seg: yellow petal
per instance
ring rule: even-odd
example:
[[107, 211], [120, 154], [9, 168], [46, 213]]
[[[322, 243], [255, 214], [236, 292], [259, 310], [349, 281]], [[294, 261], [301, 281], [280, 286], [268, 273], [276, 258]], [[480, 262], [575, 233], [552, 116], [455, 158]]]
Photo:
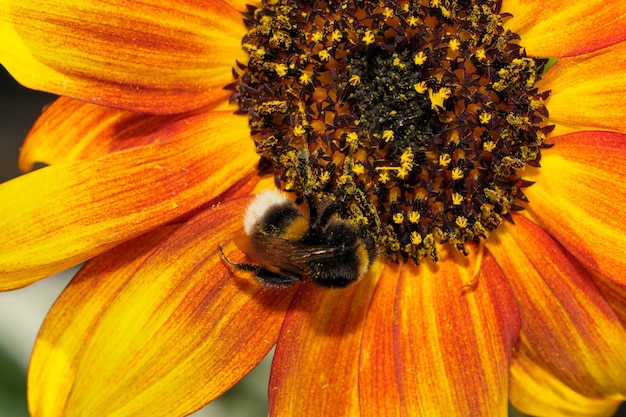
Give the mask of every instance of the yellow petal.
[[224, 2], [231, 6], [233, 8], [242, 12], [248, 11], [247, 10], [247, 5], [253, 5], [257, 7], [259, 7], [261, 2], [257, 2], [248, 0], [224, 0]]
[[626, 102], [624, 98], [626, 94], [626, 42], [622, 42], [613, 46], [589, 54], [568, 58], [563, 58], [550, 68], [537, 85], [540, 90], [553, 90], [546, 102], [550, 115], [549, 122], [557, 124], [553, 134], [558, 135], [574, 131], [585, 130], [605, 130], [626, 133], [626, 126], [623, 122], [626, 118]]
[[622, 284], [626, 283], [626, 278], [623, 273], [626, 269], [626, 222], [624, 218], [624, 208], [626, 204], [626, 172], [622, 168], [626, 159], [626, 135], [606, 132], [580, 132], [559, 137], [554, 147], [542, 153], [541, 169], [527, 170], [526, 178], [537, 182], [523, 191], [530, 200], [529, 212], [562, 244], [586, 266]]
[[91, 158], [115, 151], [145, 145], [162, 140], [161, 135], [166, 134], [167, 127], [189, 115], [167, 115], [161, 116], [125, 111], [96, 105], [77, 100], [61, 97], [47, 107], [31, 129], [20, 151], [19, 167], [23, 172], [30, 171], [35, 163], [56, 164], [63, 162]]
[[263, 358], [275, 342], [293, 291], [264, 289], [248, 274], [236, 277], [219, 255], [218, 244], [227, 242], [241, 230], [241, 213], [250, 199], [222, 203], [199, 214], [176, 230], [162, 243], [146, 248], [144, 238], [123, 245], [88, 263], [56, 302], [43, 326], [33, 354], [29, 379], [31, 411], [35, 417], [100, 415], [115, 416], [162, 416], [185, 415], [197, 409], [229, 388]]
[[0, 289], [18, 288], [93, 257], [124, 241], [175, 219], [208, 202], [234, 186], [248, 181], [254, 174], [257, 157], [244, 119], [229, 113], [209, 113], [186, 119], [165, 129], [161, 134], [162, 142], [109, 154], [97, 158], [58, 164], [38, 170], [0, 185], [0, 227], [3, 231], [0, 247]]
[[[561, 395], [561, 389], [551, 392], [549, 386], [545, 387], [545, 397], [553, 399], [548, 409], [542, 397], [535, 403], [525, 397], [522, 404], [514, 404], [523, 411], [535, 414], [556, 415], [567, 409], [575, 415], [580, 415], [596, 403], [603, 407], [607, 405], [598, 399], [609, 399], [626, 398], [626, 358], [623, 353], [626, 342], [626, 331], [587, 270], [555, 240], [539, 227], [521, 216], [515, 216], [516, 225], [505, 224], [494, 236], [488, 247], [505, 273], [514, 292], [521, 315], [522, 327], [512, 366], [521, 366], [516, 383], [523, 386], [526, 382], [523, 378], [530, 378], [529, 384], [538, 383], [534, 379], [537, 374], [551, 374], [553, 379], [560, 380], [573, 393], [558, 400], [554, 398]], [[530, 366], [542, 367], [543, 371], [529, 370]], [[597, 399], [586, 403], [581, 399], [585, 397]], [[570, 397], [577, 398], [573, 403]]]
[[48, 313], [38, 336], [31, 359], [29, 370], [29, 405], [32, 416], [63, 415], [65, 405], [75, 379], [76, 370], [85, 346], [85, 341], [97, 324], [97, 320], [103, 315], [109, 305], [124, 288], [144, 262], [178, 227], [169, 226], [154, 230], [121, 245], [87, 263], [72, 280]]
[[591, 0], [582, 2], [578, 1], [558, 0], [503, 0], [501, 10], [513, 14], [514, 18], [506, 21], [504, 27], [522, 36], [521, 43], [530, 55], [545, 57], [560, 57], [580, 54], [593, 51], [626, 40], [626, 3], [622, 0], [615, 1]]
[[489, 254], [483, 257], [477, 275], [473, 277], [477, 248], [469, 259], [457, 254], [446, 253], [436, 265], [426, 261], [418, 266], [412, 264], [388, 265], [383, 272], [368, 312], [363, 337], [360, 364], [359, 384], [361, 416], [469, 416], [506, 415], [508, 391], [508, 373], [511, 351], [519, 330], [519, 316], [509, 287], [502, 273]]
[[357, 416], [359, 412], [358, 389], [358, 364], [361, 347], [361, 335], [367, 310], [382, 264], [377, 263], [360, 282], [345, 289], [337, 290], [322, 289], [312, 284], [304, 284], [294, 299], [282, 329], [273, 362], [269, 393], [270, 416], [297, 416], [305, 409], [308, 416]]
[[177, 113], [200, 107], [226, 98], [230, 94], [222, 87], [233, 81], [231, 69], [238, 58], [244, 62], [246, 58], [241, 48], [241, 40], [246, 31], [240, 12], [220, 0], [199, 3], [191, 1], [127, 2], [70, 0], [26, 1], [0, 0], [0, 61], [16, 79], [27, 87], [76, 98], [106, 106], [153, 113]]
[[535, 364], [526, 356], [515, 361], [511, 369], [511, 386], [510, 401], [517, 409], [531, 415], [543, 415], [553, 417], [609, 417], [614, 415], [622, 400], [600, 399], [585, 397], [574, 391], [556, 377]]

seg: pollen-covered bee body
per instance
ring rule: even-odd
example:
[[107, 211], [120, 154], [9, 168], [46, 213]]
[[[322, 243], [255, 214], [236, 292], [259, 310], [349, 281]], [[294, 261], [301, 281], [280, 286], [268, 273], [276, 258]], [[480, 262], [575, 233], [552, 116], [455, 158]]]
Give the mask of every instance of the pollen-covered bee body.
[[362, 237], [357, 228], [342, 219], [330, 219], [327, 211], [319, 212], [312, 202], [309, 202], [310, 215], [314, 216], [313, 221], [309, 221], [297, 206], [276, 191], [267, 191], [258, 195], [248, 208], [244, 220], [245, 235], [234, 238], [234, 243], [239, 249], [256, 262], [253, 264], [228, 262], [236, 269], [255, 272], [256, 279], [267, 285], [280, 286], [290, 285], [303, 280], [310, 280], [321, 286], [328, 287], [344, 287], [359, 280], [367, 271], [374, 254], [374, 248], [367, 238]]

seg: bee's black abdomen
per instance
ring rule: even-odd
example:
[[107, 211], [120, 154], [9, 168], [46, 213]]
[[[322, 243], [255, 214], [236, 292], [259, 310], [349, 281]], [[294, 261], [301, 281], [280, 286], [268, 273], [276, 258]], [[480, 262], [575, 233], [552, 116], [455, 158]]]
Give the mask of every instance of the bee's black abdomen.
[[311, 279], [317, 284], [324, 287], [328, 287], [343, 288], [359, 280], [367, 271], [372, 258], [370, 248], [366, 247], [355, 227], [344, 221], [340, 220], [332, 220], [323, 230], [322, 238], [323, 243], [331, 247], [338, 247], [343, 250], [333, 256], [317, 262], [311, 266], [312, 275]]

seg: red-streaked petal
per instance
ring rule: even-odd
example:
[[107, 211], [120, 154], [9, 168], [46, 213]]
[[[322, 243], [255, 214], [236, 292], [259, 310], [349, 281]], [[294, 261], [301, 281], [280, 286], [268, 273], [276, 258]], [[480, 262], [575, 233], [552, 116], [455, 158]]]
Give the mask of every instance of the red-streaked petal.
[[270, 416], [297, 416], [305, 409], [307, 415], [355, 416], [359, 414], [358, 389], [358, 362], [361, 345], [361, 334], [368, 306], [381, 269], [381, 263], [377, 263], [360, 282], [345, 289], [323, 289], [308, 283], [303, 285], [294, 299], [281, 332], [274, 357], [269, 392]]
[[527, 170], [526, 178], [537, 183], [523, 190], [530, 200], [529, 210], [551, 234], [584, 264], [594, 270], [621, 283], [626, 283], [626, 222], [623, 217], [626, 204], [626, 171], [622, 168], [626, 159], [626, 135], [606, 132], [578, 132], [559, 137], [554, 147], [543, 152], [540, 169]]
[[626, 283], [620, 283], [605, 277], [600, 274], [594, 273], [592, 271], [592, 277], [607, 301], [611, 306], [624, 327], [626, 328]]
[[550, 115], [549, 122], [557, 125], [552, 135], [559, 135], [574, 131], [587, 130], [605, 130], [626, 133], [626, 103], [624, 99], [626, 95], [626, 42], [622, 42], [613, 46], [585, 55], [561, 59], [549, 69], [537, 85], [540, 90], [553, 90], [546, 102]]
[[532, 415], [543, 415], [553, 417], [609, 417], [614, 415], [622, 400], [618, 399], [596, 399], [585, 397], [574, 391], [557, 378], [539, 366], [527, 357], [521, 357], [515, 361], [511, 369], [511, 386], [510, 401], [516, 407]]
[[18, 81], [28, 87], [88, 101], [105, 106], [159, 114], [178, 113], [210, 104], [228, 97], [229, 93], [222, 88], [233, 80], [231, 70], [237, 58], [245, 62], [246, 57], [241, 48], [241, 40], [246, 31], [240, 12], [221, 0], [200, 2], [188, 1], [131, 2], [91, 0], [49, 1], [43, 4], [34, 0], [27, 1], [1, 0], [0, 5], [0, 61]]
[[475, 277], [471, 274], [476, 264], [476, 252], [468, 260], [461, 255], [446, 253], [438, 263], [424, 262], [420, 265], [388, 265], [381, 276], [368, 312], [363, 337], [360, 362], [359, 385], [361, 416], [467, 416], [506, 415], [508, 391], [508, 374], [511, 350], [519, 332], [519, 316], [511, 291], [502, 272], [489, 254], [485, 254]]
[[51, 311], [42, 328], [32, 359], [29, 383], [31, 409], [36, 417], [92, 415], [134, 416], [139, 415], [161, 416], [184, 415], [200, 407], [229, 388], [263, 358], [276, 341], [285, 312], [293, 294], [291, 290], [273, 290], [260, 287], [250, 275], [236, 277], [219, 255], [218, 244], [227, 242], [241, 230], [241, 215], [249, 198], [223, 203], [196, 216], [173, 233], [151, 253], [142, 255], [143, 238], [115, 249], [90, 262], [64, 292]]
[[86, 260], [120, 243], [177, 218], [206, 203], [232, 187], [249, 179], [254, 173], [257, 157], [245, 122], [241, 123], [242, 118], [228, 113], [209, 113], [167, 127], [161, 134], [163, 138], [170, 136], [172, 140], [113, 153], [92, 159], [58, 164], [38, 170], [0, 185], [0, 227], [3, 231], [0, 247], [0, 289], [10, 289], [20, 287]]
[[[562, 410], [569, 410], [574, 416], [588, 408], [590, 404], [583, 404], [580, 397], [601, 399], [614, 398], [626, 394], [626, 356], [622, 353], [626, 342], [626, 331], [587, 270], [569, 253], [542, 229], [523, 216], [515, 216], [516, 225], [503, 225], [494, 236], [488, 247], [507, 276], [519, 306], [522, 322], [522, 327], [512, 366], [521, 366], [516, 383], [523, 386], [525, 382], [521, 375], [527, 374], [531, 380], [543, 372], [526, 369], [533, 364], [540, 367], [567, 386], [577, 400], [572, 402], [568, 395], [558, 400], [552, 398], [550, 408], [546, 408], [542, 398], [533, 403], [528, 397], [514, 405], [519, 409], [529, 414], [563, 415]], [[557, 397], [560, 392], [546, 392], [547, 397]], [[584, 408], [579, 411], [576, 404], [581, 404]], [[591, 400], [591, 404], [599, 403], [603, 401]], [[512, 392], [520, 387], [513, 386]]]
[[73, 99], [61, 97], [47, 107], [31, 129], [20, 151], [19, 167], [24, 172], [30, 171], [35, 163], [56, 164], [63, 162], [91, 158], [111, 152], [156, 142], [162, 139], [159, 133], [167, 131], [167, 127], [184, 118], [190, 118], [190, 115], [151, 115], [104, 107]]
[[545, 57], [560, 57], [580, 54], [593, 51], [626, 40], [626, 3], [622, 0], [614, 1], [592, 0], [581, 2], [562, 0], [503, 0], [501, 11], [514, 14], [514, 18], [507, 20], [504, 27], [522, 36], [522, 44], [530, 55]]

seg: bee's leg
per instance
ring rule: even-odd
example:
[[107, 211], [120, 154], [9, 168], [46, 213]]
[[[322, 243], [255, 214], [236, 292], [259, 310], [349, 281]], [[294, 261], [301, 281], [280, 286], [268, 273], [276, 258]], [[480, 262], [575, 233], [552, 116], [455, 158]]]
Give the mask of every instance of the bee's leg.
[[262, 269], [262, 267], [258, 265], [250, 263], [240, 263], [234, 262], [229, 259], [224, 252], [222, 243], [218, 246], [220, 251], [222, 259], [227, 262], [230, 266], [239, 271], [248, 272], [256, 272], [260, 269]]
[[222, 244], [219, 244], [219, 249], [223, 260], [236, 270], [244, 272], [254, 272], [258, 282], [265, 286], [276, 287], [285, 287], [294, 285], [296, 283], [301, 281], [301, 278], [295, 275], [287, 274], [278, 274], [265, 269], [260, 265], [249, 263], [240, 263], [231, 261], [224, 252]]
[[271, 271], [267, 270], [263, 268], [258, 268], [255, 273], [255, 277], [259, 282], [265, 286], [276, 287], [286, 287], [291, 286], [301, 281], [300, 277], [293, 275], [287, 275], [275, 273]]

